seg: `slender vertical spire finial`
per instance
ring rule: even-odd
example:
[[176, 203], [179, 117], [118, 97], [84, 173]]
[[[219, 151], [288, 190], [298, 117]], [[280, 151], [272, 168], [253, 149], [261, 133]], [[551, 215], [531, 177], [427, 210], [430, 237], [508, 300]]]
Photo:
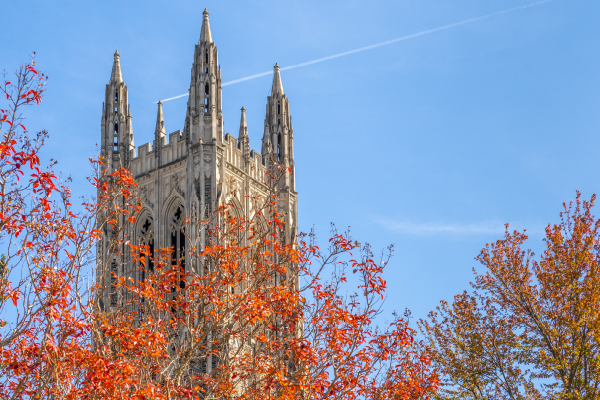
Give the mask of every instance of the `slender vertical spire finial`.
[[118, 51], [117, 50], [114, 54], [114, 59], [112, 71], [111, 76], [111, 81], [116, 82], [123, 82], [122, 77], [120, 63], [120, 55]]
[[276, 63], [274, 67], [274, 71], [272, 89], [272, 95], [278, 93], [282, 96], [284, 94], [283, 87], [281, 79], [280, 70], [278, 63]]
[[[250, 152], [249, 141], [248, 131], [245, 112], [245, 108], [243, 106], [241, 109], [241, 115], [239, 135], [239, 139], [240, 147], [244, 155], [249, 156]], [[244, 161], [247, 162], [248, 160]]]
[[132, 127], [132, 118], [130, 110], [130, 108], [128, 105], [127, 116], [127, 133], [125, 137], [126, 148], [131, 151], [135, 148], [134, 137]]
[[155, 136], [163, 137], [167, 135], [165, 131], [163, 114], [162, 105], [162, 101], [158, 101], [158, 106], [157, 119], [155, 131]]
[[262, 140], [262, 146], [261, 153], [264, 157], [268, 155], [272, 152], [272, 148], [270, 136], [270, 131], [269, 126], [266, 119], [265, 118], [264, 130], [264, 134]]
[[246, 111], [244, 107], [242, 107], [241, 110], [241, 117], [239, 135], [239, 139], [241, 139], [248, 136], [247, 129], [247, 125], [245, 111]]
[[212, 42], [212, 38], [211, 33], [209, 22], [209, 14], [206, 8], [203, 13], [203, 20], [201, 30], [200, 41], [203, 42], [211, 43]]

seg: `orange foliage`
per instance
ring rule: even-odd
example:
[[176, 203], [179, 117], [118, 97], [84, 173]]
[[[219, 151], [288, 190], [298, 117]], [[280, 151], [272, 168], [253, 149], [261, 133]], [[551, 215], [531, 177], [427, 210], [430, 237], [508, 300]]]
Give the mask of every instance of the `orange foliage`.
[[[2, 89], [12, 103], [0, 121], [5, 136], [0, 146], [0, 239], [7, 255], [1, 260], [0, 305], [9, 319], [0, 332], [0, 397], [15, 399], [172, 399], [195, 398], [260, 399], [427, 399], [437, 387], [437, 376], [414, 342], [414, 334], [406, 320], [396, 316], [385, 328], [373, 324], [381, 309], [387, 283], [381, 278], [389, 257], [375, 262], [369, 246], [360, 244], [333, 228], [327, 251], [317, 247], [314, 235], [304, 235], [292, 244], [282, 242], [283, 221], [277, 210], [276, 184], [271, 184], [269, 197], [251, 199], [257, 212], [251, 221], [231, 216], [231, 205], [223, 204], [207, 219], [191, 212], [184, 221], [189, 250], [183, 258], [173, 259], [173, 248], [153, 250], [126, 237], [124, 227], [134, 223], [141, 208], [135, 183], [127, 170], [103, 171], [104, 160], [92, 161], [98, 172], [90, 181], [98, 190], [98, 200], [86, 202], [78, 215], [72, 211], [69, 188], [59, 184], [51, 169], [41, 169], [36, 155], [46, 134], [30, 139], [15, 116], [19, 107], [41, 101], [43, 78], [32, 63], [18, 70], [16, 85], [6, 81]], [[86, 270], [95, 267], [93, 248], [102, 237], [109, 252], [119, 252], [125, 243], [133, 270], [113, 276], [114, 286], [108, 288], [102, 275], [88, 288]], [[115, 289], [119, 300], [113, 309], [100, 302], [106, 291]], [[200, 247], [189, 234], [193, 231], [206, 238], [206, 246]], [[288, 170], [277, 167], [272, 174], [274, 182]]]

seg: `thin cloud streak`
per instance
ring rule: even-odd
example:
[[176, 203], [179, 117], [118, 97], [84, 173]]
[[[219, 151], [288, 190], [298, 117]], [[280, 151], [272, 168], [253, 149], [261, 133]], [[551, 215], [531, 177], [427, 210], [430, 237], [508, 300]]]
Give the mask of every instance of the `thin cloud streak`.
[[393, 232], [416, 235], [434, 235], [439, 234], [462, 235], [489, 235], [493, 234], [500, 235], [504, 233], [505, 229], [503, 223], [495, 222], [478, 223], [470, 224], [424, 223], [400, 222], [381, 219], [376, 221], [385, 228]]
[[[429, 235], [452, 235], [457, 236], [480, 235], [495, 235], [499, 238], [505, 234], [505, 223], [498, 220], [475, 223], [452, 223], [440, 222], [424, 223], [392, 220], [380, 217], [376, 217], [375, 222], [386, 230], [393, 232], [402, 234], [426, 236]], [[510, 233], [515, 230], [526, 233], [530, 236], [535, 236], [537, 237], [545, 235], [545, 225], [538, 223], [529, 223], [525, 224], [521, 222], [508, 224]]]
[[[429, 34], [471, 23], [513, 12], [541, 5], [553, 1], [551, 0], [544, 0], [500, 11], [450, 24], [416, 33], [379, 43], [344, 52], [306, 62], [286, 67], [281, 67], [281, 71], [308, 66], [314, 64], [345, 56], [372, 49], [392, 44], [410, 39]], [[245, 77], [223, 83], [223, 87], [242, 82], [273, 74], [272, 70]], [[168, 101], [183, 97], [188, 95], [188, 92], [180, 95], [163, 100], [162, 102]]]
[[[180, 98], [186, 96], [188, 96], [189, 93], [184, 93], [186, 94], [183, 94], [173, 97], [166, 99], [161, 100], [164, 104], [164, 102]], [[159, 102], [155, 102], [155, 104], [157, 103]]]

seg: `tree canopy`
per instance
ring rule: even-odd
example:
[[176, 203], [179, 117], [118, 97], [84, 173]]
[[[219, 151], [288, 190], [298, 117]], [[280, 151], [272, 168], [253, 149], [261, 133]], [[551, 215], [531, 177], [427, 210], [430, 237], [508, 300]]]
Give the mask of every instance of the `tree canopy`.
[[[170, 399], [196, 398], [261, 399], [427, 399], [435, 390], [438, 378], [427, 357], [415, 343], [414, 333], [406, 320], [396, 315], [385, 327], [377, 327], [375, 319], [382, 309], [386, 283], [382, 276], [388, 257], [376, 261], [369, 247], [332, 228], [327, 248], [321, 249], [310, 232], [291, 244], [281, 241], [282, 218], [277, 211], [277, 191], [271, 190], [266, 198], [252, 198], [258, 211], [250, 221], [232, 215], [229, 204], [222, 204], [209, 218], [186, 216], [185, 228], [203, 230], [209, 239], [202, 249], [190, 244], [188, 254], [173, 259], [173, 248], [151, 250], [147, 243], [136, 243], [119, 234], [127, 224], [134, 223], [141, 209], [134, 178], [126, 169], [105, 170], [104, 160], [89, 160], [97, 172], [89, 179], [99, 196], [73, 208], [68, 182], [57, 178], [52, 165], [42, 168], [38, 156], [49, 133], [30, 134], [23, 124], [23, 107], [41, 102], [46, 80], [32, 61], [18, 68], [12, 81], [5, 76], [0, 88], [8, 104], [0, 112], [0, 239], [3, 255], [0, 261], [0, 310], [9, 318], [0, 322], [0, 397], [8, 399]], [[100, 266], [98, 274], [111, 274], [112, 279], [96, 279], [96, 246], [101, 238], [111, 241], [106, 248], [117, 253], [123, 240], [134, 263], [135, 279]], [[117, 297], [113, 307], [99, 301], [107, 290]], [[276, 165], [270, 176], [276, 178], [289, 172]]]

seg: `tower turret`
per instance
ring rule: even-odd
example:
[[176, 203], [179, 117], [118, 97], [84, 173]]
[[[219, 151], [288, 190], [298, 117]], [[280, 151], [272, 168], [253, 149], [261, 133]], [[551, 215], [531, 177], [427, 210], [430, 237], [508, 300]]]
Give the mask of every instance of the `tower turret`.
[[[275, 64], [274, 68], [273, 81], [270, 95], [267, 100], [265, 124], [265, 133], [263, 137], [263, 147], [262, 151], [265, 156], [271, 149], [272, 153], [270, 159], [293, 169], [293, 146], [292, 139], [291, 118], [289, 112], [289, 102], [284, 92], [281, 77], [279, 64]], [[294, 190], [293, 183], [293, 177], [287, 176], [284, 182], [281, 182], [282, 186], [287, 186]]]
[[101, 125], [101, 153], [114, 169], [120, 166], [127, 167], [129, 162], [133, 156], [134, 147], [134, 143], [127, 87], [124, 83], [122, 76], [120, 62], [120, 54], [116, 50], [114, 57], [110, 80], [106, 86]]
[[285, 224], [284, 235], [286, 243], [292, 243], [297, 236], [297, 207], [295, 185], [295, 173], [293, 153], [293, 134], [289, 109], [289, 102], [284, 92], [279, 64], [275, 64], [271, 92], [267, 99], [265, 125], [265, 132], [263, 138], [263, 157], [266, 163], [276, 163], [292, 173], [285, 173], [277, 183], [279, 190], [278, 194], [280, 208], [284, 215]]
[[206, 143], [211, 143], [214, 138], [220, 142], [223, 138], [223, 127], [221, 94], [221, 76], [218, 61], [218, 54], [210, 29], [208, 10], [204, 9], [199, 43], [195, 46], [194, 59], [191, 72], [191, 79], [184, 132], [185, 137], [193, 143], [198, 142], [201, 138]]

